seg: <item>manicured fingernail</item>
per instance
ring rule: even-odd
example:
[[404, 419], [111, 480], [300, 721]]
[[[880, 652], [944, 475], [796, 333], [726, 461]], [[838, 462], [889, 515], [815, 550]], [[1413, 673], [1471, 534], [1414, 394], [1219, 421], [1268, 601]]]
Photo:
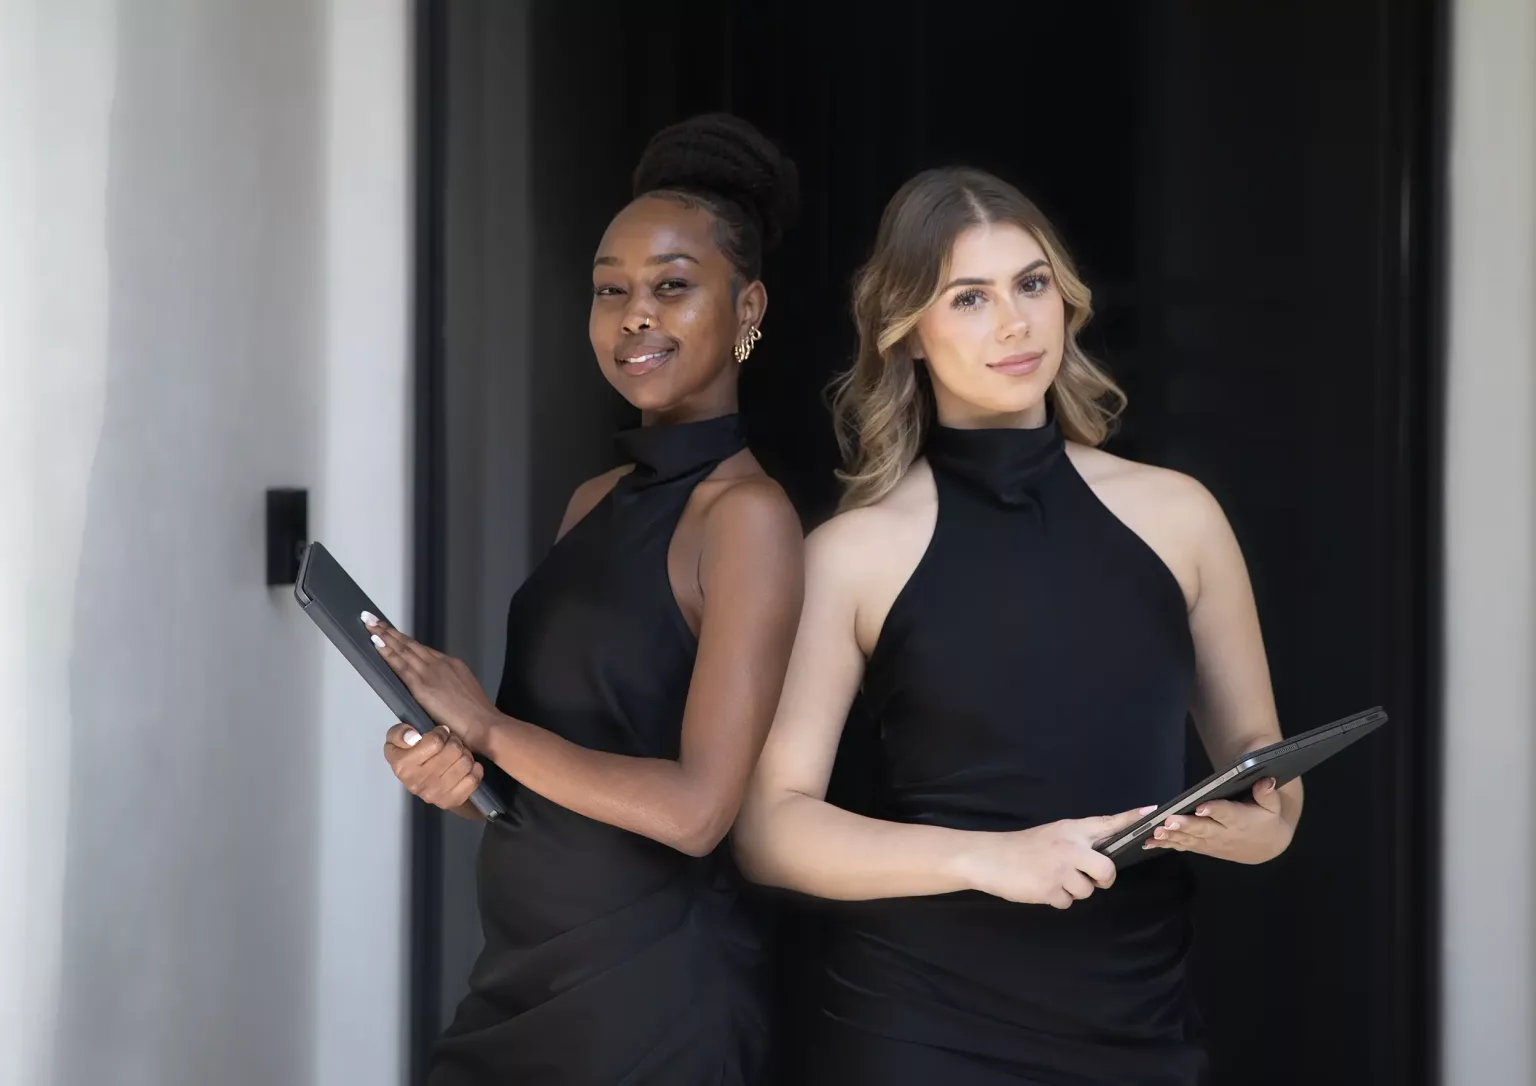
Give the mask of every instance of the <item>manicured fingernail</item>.
[[1175, 831], [1180, 828], [1180, 824], [1175, 820], [1170, 819], [1166, 824], [1168, 829]]
[[378, 625], [379, 619], [370, 612], [363, 611], [360, 616], [365, 626], [372, 628]]
[[1266, 779], [1267, 789], [1268, 791], [1272, 791], [1277, 788], [1277, 784], [1275, 778], [1271, 777]]
[[1154, 847], [1151, 842], [1147, 841], [1141, 846], [1144, 850], [1148, 850]]
[[406, 746], [410, 747], [416, 745], [421, 739], [421, 735], [413, 729], [406, 731], [403, 737]]
[[1195, 815], [1203, 817], [1208, 814], [1208, 807], [1203, 805], [1196, 808]]
[[381, 649], [385, 648], [385, 642], [381, 637], [375, 634], [371, 636], [371, 640], [375, 647]]
[[1154, 838], [1161, 840], [1166, 837], [1166, 830], [1160, 827], [1154, 831]]
[[1143, 816], [1156, 810], [1156, 805], [1149, 805], [1140, 809], [1138, 813]]

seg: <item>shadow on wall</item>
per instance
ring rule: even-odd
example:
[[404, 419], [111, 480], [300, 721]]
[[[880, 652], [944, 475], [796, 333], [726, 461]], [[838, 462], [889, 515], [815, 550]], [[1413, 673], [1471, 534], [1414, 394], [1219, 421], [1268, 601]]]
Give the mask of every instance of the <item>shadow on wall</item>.
[[90, 478], [69, 674], [72, 720], [59, 1009], [54, 1058], [56, 1086], [268, 1086], [307, 1080], [311, 1053], [314, 930], [317, 660], [299, 610], [263, 587], [262, 488], [315, 477], [318, 461], [323, 176], [324, 6], [296, 3], [173, 6], [120, 12], [105, 194], [110, 304], [103, 431]]

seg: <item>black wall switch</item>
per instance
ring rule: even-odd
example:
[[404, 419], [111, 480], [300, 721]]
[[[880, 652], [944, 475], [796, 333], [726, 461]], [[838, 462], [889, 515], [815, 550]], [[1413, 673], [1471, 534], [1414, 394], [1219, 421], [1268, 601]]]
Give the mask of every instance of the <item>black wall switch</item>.
[[266, 490], [266, 583], [270, 586], [293, 585], [296, 580], [304, 548], [308, 541], [307, 508], [307, 490], [302, 488], [274, 488]]

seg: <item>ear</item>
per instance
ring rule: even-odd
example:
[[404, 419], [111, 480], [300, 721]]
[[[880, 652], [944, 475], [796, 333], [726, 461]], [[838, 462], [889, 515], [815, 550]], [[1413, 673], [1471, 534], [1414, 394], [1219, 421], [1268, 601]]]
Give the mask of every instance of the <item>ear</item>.
[[760, 280], [755, 280], [745, 285], [738, 293], [736, 300], [736, 309], [738, 320], [738, 339], [745, 334], [749, 327], [760, 327], [766, 313], [768, 300], [766, 288]]

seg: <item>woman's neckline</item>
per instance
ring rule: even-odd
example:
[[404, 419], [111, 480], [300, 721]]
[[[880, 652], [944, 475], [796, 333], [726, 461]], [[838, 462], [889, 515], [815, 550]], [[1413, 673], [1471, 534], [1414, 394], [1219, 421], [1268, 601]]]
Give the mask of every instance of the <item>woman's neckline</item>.
[[627, 490], [639, 490], [689, 476], [706, 467], [712, 467], [747, 447], [739, 411], [706, 419], [680, 423], [641, 426], [621, 431], [614, 438], [616, 448], [622, 457], [634, 464], [634, 470], [622, 478], [621, 485]]
[[1018, 506], [1032, 503], [1031, 493], [1039, 478], [1058, 462], [1065, 453], [1065, 442], [1053, 410], [1043, 425], [1035, 427], [990, 427], [974, 428], [933, 425], [926, 440], [924, 454], [931, 468], [954, 475], [982, 490], [995, 501], [1006, 506]]

